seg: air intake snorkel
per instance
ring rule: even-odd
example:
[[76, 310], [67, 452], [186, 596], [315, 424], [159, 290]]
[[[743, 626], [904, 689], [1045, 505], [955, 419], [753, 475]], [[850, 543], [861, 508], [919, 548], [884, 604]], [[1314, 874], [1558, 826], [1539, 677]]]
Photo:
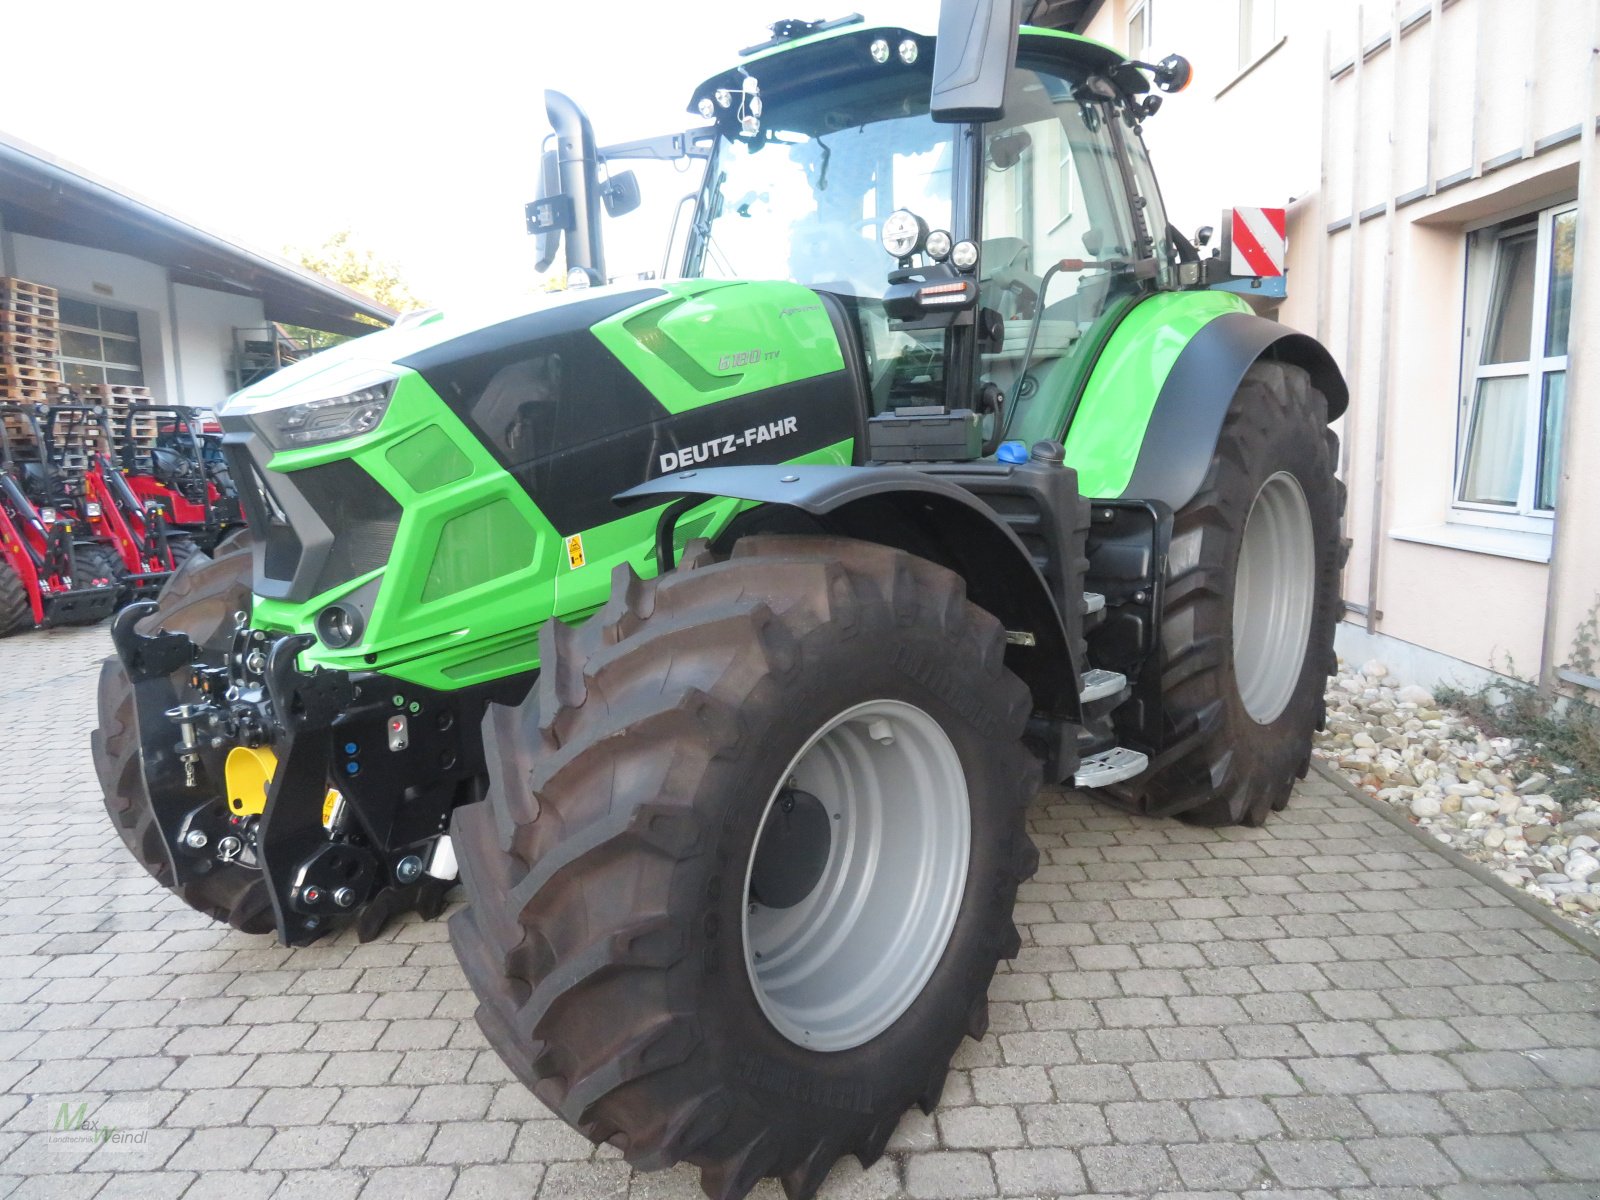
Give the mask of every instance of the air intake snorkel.
[[[555, 146], [546, 152], [545, 169], [541, 173], [541, 198], [530, 209], [530, 232], [532, 228], [532, 208], [553, 199], [549, 190], [553, 184], [566, 202], [561, 220], [548, 244], [541, 244], [540, 261], [545, 267], [554, 256], [555, 240], [563, 227], [566, 235], [566, 259], [568, 270], [584, 268], [593, 284], [607, 281], [600, 228], [601, 190], [599, 182], [597, 148], [590, 120], [573, 100], [556, 90], [545, 91], [546, 114], [554, 131]], [[552, 231], [539, 230], [542, 236]]]

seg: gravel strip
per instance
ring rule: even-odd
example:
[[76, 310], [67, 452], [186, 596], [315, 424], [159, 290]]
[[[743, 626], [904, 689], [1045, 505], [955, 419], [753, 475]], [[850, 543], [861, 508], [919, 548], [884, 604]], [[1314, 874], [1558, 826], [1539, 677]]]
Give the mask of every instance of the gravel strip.
[[1366, 794], [1399, 810], [1434, 839], [1491, 870], [1500, 881], [1551, 907], [1582, 928], [1600, 934], [1600, 800], [1593, 796], [1559, 803], [1547, 790], [1553, 780], [1528, 762], [1527, 747], [1517, 739], [1485, 736], [1466, 716], [1438, 705], [1425, 687], [1398, 684], [1383, 663], [1371, 660], [1357, 669], [1342, 663], [1327, 692], [1328, 725], [1314, 753]]

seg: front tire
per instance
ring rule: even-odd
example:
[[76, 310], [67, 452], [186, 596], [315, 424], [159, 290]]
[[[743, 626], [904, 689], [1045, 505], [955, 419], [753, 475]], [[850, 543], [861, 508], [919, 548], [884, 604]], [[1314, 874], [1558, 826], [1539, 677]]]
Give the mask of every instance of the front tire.
[[874, 1162], [909, 1105], [932, 1109], [962, 1036], [982, 1036], [994, 967], [1020, 945], [1011, 914], [1017, 886], [1038, 864], [1023, 822], [1040, 773], [1020, 739], [1031, 704], [1026, 687], [1003, 666], [1004, 632], [948, 571], [900, 552], [843, 538], [747, 537], [724, 563], [701, 554], [652, 583], [620, 571], [610, 603], [580, 628], [551, 621], [542, 633], [540, 681], [522, 707], [491, 707], [485, 722], [489, 799], [457, 811], [453, 832], [470, 906], [451, 919], [452, 940], [479, 1001], [478, 1020], [491, 1044], [540, 1099], [591, 1140], [612, 1142], [644, 1170], [689, 1160], [711, 1197], [743, 1197], [763, 1176], [778, 1175], [792, 1200], [812, 1196], [842, 1154]]
[[[91, 735], [91, 749], [109, 818], [127, 847], [148, 873], [192, 908], [247, 933], [267, 933], [276, 927], [270, 898], [259, 870], [235, 863], [217, 863], [210, 872], [179, 888], [174, 886], [173, 870], [144, 781], [133, 685], [119, 659], [113, 655], [103, 662], [98, 689], [99, 725]], [[214, 655], [221, 652], [231, 641], [237, 613], [251, 610], [252, 544], [242, 537], [218, 549], [216, 558], [194, 553], [165, 583], [158, 599], [158, 610], [139, 623], [140, 632], [148, 634], [159, 628], [182, 633]], [[174, 688], [187, 689], [187, 666], [172, 675]]]
[[33, 612], [24, 580], [9, 561], [0, 558], [0, 637], [34, 628]]
[[1333, 640], [1340, 609], [1339, 576], [1346, 550], [1339, 531], [1346, 491], [1335, 475], [1339, 440], [1327, 426], [1327, 401], [1302, 368], [1262, 360], [1248, 369], [1230, 405], [1208, 473], [1194, 499], [1175, 515], [1160, 632], [1168, 747], [1143, 776], [1116, 790], [1121, 797], [1151, 815], [1174, 815], [1201, 825], [1259, 825], [1287, 804], [1293, 785], [1308, 770], [1313, 733], [1323, 724], [1326, 678], [1335, 668]]

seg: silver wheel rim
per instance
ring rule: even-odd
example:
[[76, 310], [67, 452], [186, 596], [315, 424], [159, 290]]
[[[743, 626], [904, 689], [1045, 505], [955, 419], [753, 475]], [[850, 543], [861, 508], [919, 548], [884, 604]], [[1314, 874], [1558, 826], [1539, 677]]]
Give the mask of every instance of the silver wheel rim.
[[1308, 501], [1295, 476], [1280, 471], [1265, 481], [1252, 504], [1242, 537], [1234, 591], [1233, 635], [1235, 680], [1246, 711], [1259, 725], [1274, 722], [1288, 705], [1301, 678], [1312, 617], [1315, 588], [1314, 532]]
[[[953, 744], [936, 720], [917, 707], [894, 699], [857, 704], [825, 723], [795, 756], [766, 804], [745, 871], [742, 941], [749, 980], [765, 1017], [789, 1041], [816, 1051], [840, 1051], [866, 1043], [892, 1025], [914, 1003], [945, 952], [960, 909], [970, 858], [971, 820], [965, 774]], [[751, 883], [762, 834], [778, 812], [779, 797], [793, 787], [819, 799], [831, 819], [831, 841], [817, 882], [799, 903], [779, 910], [753, 901]]]

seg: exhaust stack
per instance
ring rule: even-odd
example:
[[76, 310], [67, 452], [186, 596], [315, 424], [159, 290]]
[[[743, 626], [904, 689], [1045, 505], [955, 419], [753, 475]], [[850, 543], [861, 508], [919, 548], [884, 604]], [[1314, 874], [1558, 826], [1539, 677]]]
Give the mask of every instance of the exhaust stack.
[[594, 282], [601, 284], [607, 281], [600, 230], [601, 195], [599, 186], [597, 149], [590, 120], [570, 97], [555, 90], [547, 90], [545, 94], [546, 112], [556, 138], [554, 151], [560, 190], [572, 203], [572, 222], [566, 233], [566, 258], [568, 269], [583, 267], [591, 273]]

